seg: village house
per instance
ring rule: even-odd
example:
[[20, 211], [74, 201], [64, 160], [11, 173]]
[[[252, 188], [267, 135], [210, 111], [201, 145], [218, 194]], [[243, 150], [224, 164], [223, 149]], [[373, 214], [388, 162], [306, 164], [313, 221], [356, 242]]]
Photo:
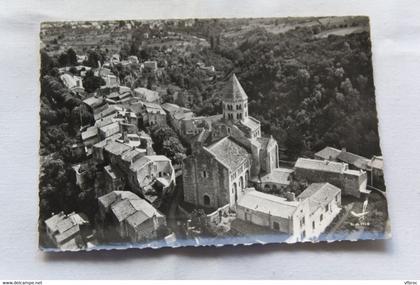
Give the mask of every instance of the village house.
[[168, 103], [161, 104], [163, 109], [164, 109], [167, 114], [167, 118], [170, 124], [175, 130], [179, 135], [182, 135], [182, 121], [185, 120], [191, 119], [196, 116], [195, 115], [190, 109], [178, 106], [179, 105]]
[[160, 104], [160, 97], [158, 92], [156, 91], [141, 87], [140, 87], [133, 89], [134, 93], [134, 96], [140, 100], [144, 102], [146, 102]]
[[103, 230], [98, 234], [101, 234], [106, 238], [112, 237], [112, 233], [109, 233], [109, 224], [113, 224], [117, 226], [115, 233], [119, 237], [121, 241], [126, 240], [133, 243], [144, 242], [150, 240], [159, 238], [158, 229], [163, 226], [166, 226], [166, 220], [165, 216], [144, 200], [133, 193], [128, 191], [114, 191], [98, 198], [99, 210], [98, 218]]
[[341, 190], [338, 188], [328, 183], [314, 183], [304, 190], [297, 198], [291, 193], [285, 198], [264, 193], [251, 189], [246, 189], [245, 194], [238, 202], [236, 210], [237, 218], [243, 221], [260, 226], [269, 228], [274, 232], [279, 232], [288, 236], [287, 241], [289, 242], [316, 239], [324, 232], [326, 228], [333, 220], [337, 216], [341, 209]]
[[81, 94], [85, 92], [83, 85], [82, 78], [78, 76], [67, 73], [63, 73], [65, 74], [60, 75], [60, 78], [63, 83], [69, 90], [75, 94]]
[[136, 110], [136, 112], [141, 118], [143, 126], [148, 126], [157, 125], [162, 126], [166, 125], [166, 112], [162, 109], [161, 105], [154, 103], [145, 102], [139, 101], [141, 102], [135, 102], [137, 103], [131, 105], [131, 109]]
[[338, 156], [338, 155], [343, 151], [332, 147], [326, 146], [328, 147], [326, 147], [314, 154], [315, 159], [325, 160], [336, 161]]
[[53, 245], [58, 248], [65, 250], [80, 249], [86, 247], [85, 235], [88, 231], [89, 222], [86, 217], [82, 214], [71, 213], [67, 215], [62, 212], [58, 214], [52, 215], [51, 217], [45, 220], [46, 230], [47, 235]]
[[101, 112], [104, 109], [108, 107], [104, 99], [101, 97], [92, 96], [84, 100], [83, 101], [83, 102], [93, 114]]
[[112, 167], [111, 165], [107, 165], [103, 168], [104, 170], [104, 179], [106, 191], [103, 194], [118, 190], [120, 190], [118, 191], [124, 190], [125, 182], [123, 174], [119, 169], [118, 167]]
[[157, 190], [161, 195], [165, 195], [171, 193], [175, 184], [175, 172], [170, 159], [162, 155], [147, 155], [133, 161], [130, 166], [128, 174], [128, 182], [132, 189], [136, 189], [139, 193], [146, 194], [149, 192], [155, 193]]
[[97, 143], [99, 142], [98, 129], [96, 126], [91, 126], [81, 133], [81, 138], [85, 147], [85, 152], [87, 156], [90, 156], [92, 153], [92, 146]]
[[154, 72], [157, 71], [158, 68], [157, 61], [146, 61], [143, 63], [144, 67], [144, 68], [149, 69], [149, 70]]
[[362, 193], [368, 193], [367, 187], [367, 175], [365, 171], [361, 170], [349, 170], [347, 163], [338, 162], [334, 162], [326, 160], [325, 161], [312, 159], [300, 158], [295, 162], [295, 177], [297, 181], [306, 181], [310, 183], [318, 183], [327, 182], [340, 188], [343, 195], [350, 195], [359, 198]]
[[238, 202], [236, 209], [236, 218], [250, 224], [268, 228], [272, 230], [274, 235], [276, 233], [281, 233], [291, 241], [296, 240], [303, 240], [306, 235], [304, 227], [304, 222], [308, 211], [308, 207], [307, 203], [301, 203], [293, 198], [289, 199], [260, 192], [252, 188], [250, 189], [246, 189], [246, 192]]
[[183, 177], [184, 201], [191, 204], [205, 208], [216, 209], [228, 204], [233, 208], [237, 201], [243, 194], [243, 190], [247, 185], [249, 179], [250, 157], [246, 149], [237, 143], [230, 137], [226, 137], [207, 147], [199, 147], [195, 148], [194, 153], [183, 161]]
[[306, 234], [306, 239], [317, 239], [325, 230], [339, 213], [341, 209], [341, 190], [330, 183], [312, 183], [298, 196], [298, 200], [302, 202], [308, 201], [309, 209], [309, 213], [307, 213], [307, 222], [303, 221], [302, 226], [304, 226]]

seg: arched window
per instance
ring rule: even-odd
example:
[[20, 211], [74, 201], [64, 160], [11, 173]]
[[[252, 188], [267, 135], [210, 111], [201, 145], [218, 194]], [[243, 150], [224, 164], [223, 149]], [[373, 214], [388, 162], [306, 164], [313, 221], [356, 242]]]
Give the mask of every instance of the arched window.
[[205, 205], [210, 205], [210, 198], [206, 193], [203, 197], [204, 206]]
[[245, 185], [244, 186], [244, 181], [243, 176], [241, 176], [239, 182], [240, 188], [243, 189]]

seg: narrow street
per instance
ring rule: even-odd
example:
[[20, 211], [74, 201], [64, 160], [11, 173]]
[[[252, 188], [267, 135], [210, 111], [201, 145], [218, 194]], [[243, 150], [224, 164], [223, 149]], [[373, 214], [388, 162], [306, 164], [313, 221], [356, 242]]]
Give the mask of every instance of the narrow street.
[[176, 212], [177, 214], [177, 208], [182, 198], [182, 182], [177, 180], [177, 184], [175, 190], [174, 196], [171, 202], [168, 213], [167, 217], [167, 221], [168, 225], [174, 232], [177, 237], [181, 237], [185, 234], [181, 231], [180, 231], [179, 227], [177, 224], [177, 217]]

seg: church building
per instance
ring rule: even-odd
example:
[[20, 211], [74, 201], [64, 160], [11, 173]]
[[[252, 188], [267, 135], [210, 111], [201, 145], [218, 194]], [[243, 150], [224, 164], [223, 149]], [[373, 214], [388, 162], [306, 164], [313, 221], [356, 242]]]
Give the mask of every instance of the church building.
[[249, 115], [248, 106], [248, 97], [234, 73], [224, 87], [222, 96], [223, 116], [218, 120], [211, 123], [211, 130], [198, 136], [198, 140], [194, 144], [192, 154], [184, 160], [183, 167], [184, 201], [202, 207], [216, 209], [227, 204], [234, 208], [239, 198], [243, 195], [243, 189], [248, 186], [249, 181], [257, 180], [260, 176], [270, 172], [278, 167], [278, 144], [272, 137], [266, 138], [261, 136], [261, 125], [258, 120]]

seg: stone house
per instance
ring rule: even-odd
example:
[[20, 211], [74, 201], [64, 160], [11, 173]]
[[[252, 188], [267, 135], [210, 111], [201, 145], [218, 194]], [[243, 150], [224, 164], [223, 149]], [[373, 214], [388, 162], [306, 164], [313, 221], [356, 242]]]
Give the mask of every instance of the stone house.
[[337, 162], [333, 162], [326, 160], [324, 161], [312, 159], [300, 158], [295, 162], [295, 178], [299, 181], [306, 181], [310, 183], [320, 183], [327, 182], [341, 189], [343, 195], [350, 195], [359, 198], [362, 193], [367, 193], [366, 187], [367, 185], [367, 175], [365, 171], [361, 170], [349, 170], [347, 163]]
[[338, 188], [328, 183], [313, 183], [296, 198], [292, 194], [287, 198], [280, 197], [260, 192], [253, 189], [247, 189], [245, 195], [239, 200], [236, 211], [238, 219], [260, 226], [267, 227], [276, 232], [280, 232], [289, 236], [288, 242], [316, 239], [324, 232], [326, 228], [333, 220], [337, 216], [341, 209], [341, 190]]
[[[165, 216], [144, 200], [133, 193], [128, 191], [114, 191], [98, 198], [99, 209], [98, 218], [103, 230], [99, 232], [106, 238], [112, 236], [112, 233], [109, 233], [110, 230], [121, 240], [126, 240], [133, 243], [142, 242], [158, 238], [158, 228], [166, 225], [166, 220]], [[112, 225], [110, 229], [110, 224]]]
[[45, 221], [46, 229], [46, 233], [51, 242], [55, 245], [54, 246], [64, 250], [73, 250], [82, 248], [86, 247], [86, 243], [84, 239], [84, 233], [89, 225], [89, 221], [87, 219], [83, 214], [71, 213], [67, 215], [62, 212], [58, 214], [53, 215]]

